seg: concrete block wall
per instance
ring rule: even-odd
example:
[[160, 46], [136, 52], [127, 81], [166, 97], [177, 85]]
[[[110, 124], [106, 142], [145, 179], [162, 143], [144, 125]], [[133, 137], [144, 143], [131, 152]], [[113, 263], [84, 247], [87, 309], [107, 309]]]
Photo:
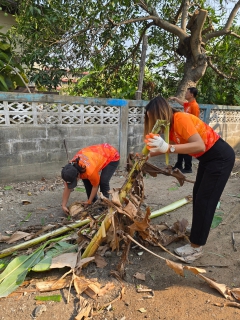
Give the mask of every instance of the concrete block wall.
[[64, 138], [66, 142], [69, 158], [70, 160], [78, 150], [86, 146], [105, 142], [109, 143], [118, 149], [119, 147], [119, 140], [117, 127], [105, 126], [100, 127], [92, 126], [87, 129], [72, 125], [68, 127], [64, 126], [49, 126], [39, 127], [27, 126], [1, 127], [0, 132], [0, 174], [2, 183], [17, 181], [24, 181], [51, 177], [60, 175], [61, 169], [68, 161], [66, 151], [64, 145]]
[[[121, 157], [120, 169], [124, 170], [129, 152], [141, 152], [144, 145], [143, 138], [143, 129], [144, 107], [148, 101], [132, 101], [113, 99], [98, 99], [48, 95], [32, 94], [0, 93], [0, 175], [2, 183], [17, 181], [24, 181], [60, 176], [61, 169], [67, 162], [67, 157], [64, 145], [64, 138], [67, 144], [69, 159], [71, 159], [77, 151], [85, 146], [108, 142], [119, 150]], [[210, 124], [236, 151], [240, 151], [240, 107], [235, 107], [204, 105], [200, 105], [204, 121]], [[81, 114], [85, 112], [84, 108], [73, 112], [73, 116], [82, 120], [80, 124], [61, 123], [61, 106], [77, 105], [86, 106], [86, 119], [98, 117], [98, 123], [86, 122]], [[36, 107], [39, 102], [45, 109], [45, 104], [51, 105], [52, 103], [58, 105], [59, 124], [46, 123], [42, 124], [38, 122], [37, 111]], [[28, 118], [31, 114], [35, 122], [29, 123], [12, 123], [9, 118], [18, 117], [22, 120], [25, 113]], [[99, 123], [101, 115], [105, 119], [112, 118], [111, 108], [114, 108], [115, 115], [118, 114], [118, 119], [113, 123], [107, 121]], [[106, 112], [104, 108], [96, 114], [90, 110], [88, 106], [106, 106]], [[7, 106], [13, 102], [17, 104], [20, 100], [20, 107], [14, 111]], [[46, 108], [41, 115], [48, 117], [50, 113]], [[24, 102], [28, 102], [28, 110], [23, 109]], [[70, 121], [72, 117], [70, 109], [69, 114]], [[119, 114], [115, 111], [119, 108]], [[67, 112], [63, 111], [65, 117]]]

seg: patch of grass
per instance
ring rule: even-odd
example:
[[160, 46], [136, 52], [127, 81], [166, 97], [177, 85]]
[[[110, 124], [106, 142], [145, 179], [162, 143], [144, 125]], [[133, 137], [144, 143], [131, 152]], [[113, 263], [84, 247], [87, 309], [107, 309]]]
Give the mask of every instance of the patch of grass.
[[173, 186], [175, 187], [171, 187], [167, 190], [172, 191], [178, 190], [178, 186]]
[[30, 217], [31, 217], [32, 213], [28, 213], [25, 219], [23, 219], [20, 223], [20, 227], [24, 222], [28, 222]]
[[5, 185], [4, 190], [10, 190], [14, 188], [11, 186], [6, 186]]
[[85, 188], [79, 187], [77, 187], [73, 190], [80, 192], [85, 192]]

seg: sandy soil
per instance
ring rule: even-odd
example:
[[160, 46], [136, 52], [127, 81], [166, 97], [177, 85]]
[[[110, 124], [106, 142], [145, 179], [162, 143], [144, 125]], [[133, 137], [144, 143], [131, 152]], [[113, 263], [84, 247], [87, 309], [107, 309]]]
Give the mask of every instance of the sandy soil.
[[[154, 256], [133, 244], [129, 254], [129, 263], [126, 267], [126, 277], [122, 283], [110, 275], [111, 270], [115, 270], [120, 258], [120, 253], [110, 251], [105, 258], [107, 266], [103, 268], [97, 268], [95, 263], [90, 263], [82, 272], [88, 278], [96, 278], [103, 285], [110, 282], [114, 283], [115, 288], [96, 300], [102, 305], [117, 298], [123, 286], [125, 290], [123, 297], [106, 308], [93, 319], [113, 319], [117, 320], [150, 319], [184, 320], [189, 319], [240, 319], [240, 309], [226, 306], [220, 307], [215, 305], [215, 303], [223, 304], [227, 301], [218, 291], [212, 288], [205, 282], [187, 271], [184, 278], [178, 275], [166, 265], [165, 261]], [[219, 210], [223, 212], [223, 221], [219, 226], [211, 230], [209, 238], [204, 250], [204, 255], [191, 265], [201, 267], [206, 270], [206, 276], [231, 288], [240, 288], [239, 268], [240, 264], [240, 233], [235, 233], [235, 238], [237, 251], [234, 252], [230, 233], [240, 231], [240, 161], [237, 160], [234, 169], [221, 198]], [[19, 183], [10, 183], [11, 190], [6, 190], [6, 185], [0, 185], [0, 214], [1, 220], [0, 233], [5, 236], [7, 231], [14, 231], [31, 226], [61, 223], [64, 217], [61, 207], [61, 197], [63, 186], [60, 176], [54, 179]], [[62, 298], [61, 302], [44, 302], [44, 313], [37, 315], [38, 319], [74, 320], [77, 314], [79, 300], [74, 288], [71, 289], [68, 303], [68, 288], [43, 294], [36, 292], [34, 285], [36, 281], [59, 277], [69, 269], [58, 269], [42, 273], [29, 273], [27, 279], [32, 281], [24, 293], [0, 299], [0, 319], [11, 320], [17, 317], [24, 320], [34, 318], [35, 310], [38, 305], [35, 299], [35, 295], [45, 295], [60, 294]], [[180, 188], [174, 178], [160, 175], [156, 178], [148, 176], [144, 177], [145, 202], [153, 211], [167, 205], [192, 193], [192, 183], [186, 183]], [[152, 220], [151, 224], [157, 224], [165, 222], [170, 226], [178, 220], [187, 219], [191, 224], [191, 203], [174, 211]], [[119, 173], [112, 178], [111, 187], [118, 188], [122, 186], [125, 180], [125, 174]], [[150, 245], [148, 249], [165, 258], [179, 262], [161, 249]], [[85, 200], [85, 193], [74, 191], [70, 202]], [[170, 244], [167, 248], [172, 252], [174, 248], [186, 244], [186, 239]], [[187, 178], [194, 180], [198, 163], [194, 162], [192, 174], [188, 174]], [[136, 292], [139, 287], [152, 289], [153, 294]], [[145, 274], [145, 281], [135, 278], [137, 272]], [[1, 250], [7, 247], [6, 243], [0, 243]], [[22, 205], [24, 199], [29, 201], [29, 205]], [[89, 301], [93, 300], [85, 295], [83, 296]], [[159, 161], [159, 168], [164, 165]]]

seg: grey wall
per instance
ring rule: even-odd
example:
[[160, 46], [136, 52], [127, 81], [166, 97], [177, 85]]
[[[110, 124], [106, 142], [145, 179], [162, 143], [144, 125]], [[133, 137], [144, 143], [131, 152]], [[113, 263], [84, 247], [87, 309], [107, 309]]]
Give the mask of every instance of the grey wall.
[[67, 157], [64, 145], [64, 138], [66, 142], [70, 160], [78, 150], [86, 146], [101, 143], [108, 142], [118, 149], [119, 145], [117, 127], [109, 126], [92, 126], [87, 129], [79, 126], [74, 126], [64, 127], [59, 125], [57, 126], [42, 126], [34, 127], [30, 126], [8, 127], [0, 127], [0, 170], [1, 182], [30, 180], [43, 177], [47, 178], [56, 175], [60, 175], [61, 167], [67, 163]]
[[[33, 94], [0, 93], [0, 175], [2, 183], [40, 179], [60, 175], [61, 169], [67, 162], [67, 157], [64, 145], [65, 138], [70, 160], [78, 150], [86, 146], [105, 142], [111, 144], [119, 150], [121, 157], [121, 163], [119, 169], [124, 170], [128, 152], [141, 152], [143, 145], [143, 129], [144, 107], [148, 101], [132, 101], [113, 99], [92, 99], [88, 98]], [[240, 107], [200, 105], [203, 120], [209, 123], [227, 141], [234, 147], [236, 151], [240, 151]]]

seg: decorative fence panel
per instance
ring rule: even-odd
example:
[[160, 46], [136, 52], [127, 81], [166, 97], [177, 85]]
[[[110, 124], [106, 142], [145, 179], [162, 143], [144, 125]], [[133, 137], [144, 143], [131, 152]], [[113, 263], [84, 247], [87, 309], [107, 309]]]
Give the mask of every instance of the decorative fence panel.
[[[18, 181], [38, 178], [43, 176], [47, 177], [59, 174], [62, 166], [68, 161], [63, 141], [67, 141], [67, 151], [69, 159], [81, 148], [88, 145], [107, 142], [118, 148], [121, 156], [120, 168], [125, 168], [128, 152], [139, 152], [143, 146], [143, 136], [144, 108], [149, 101], [110, 99], [99, 99], [68, 96], [62, 96], [51, 94], [42, 94], [10, 93], [0, 92], [0, 172], [2, 181]], [[234, 147], [238, 148], [240, 143], [240, 132], [239, 127], [240, 107], [217, 106], [211, 105], [200, 105], [201, 111], [200, 117], [212, 126]], [[176, 104], [172, 105], [177, 108], [183, 109]]]

